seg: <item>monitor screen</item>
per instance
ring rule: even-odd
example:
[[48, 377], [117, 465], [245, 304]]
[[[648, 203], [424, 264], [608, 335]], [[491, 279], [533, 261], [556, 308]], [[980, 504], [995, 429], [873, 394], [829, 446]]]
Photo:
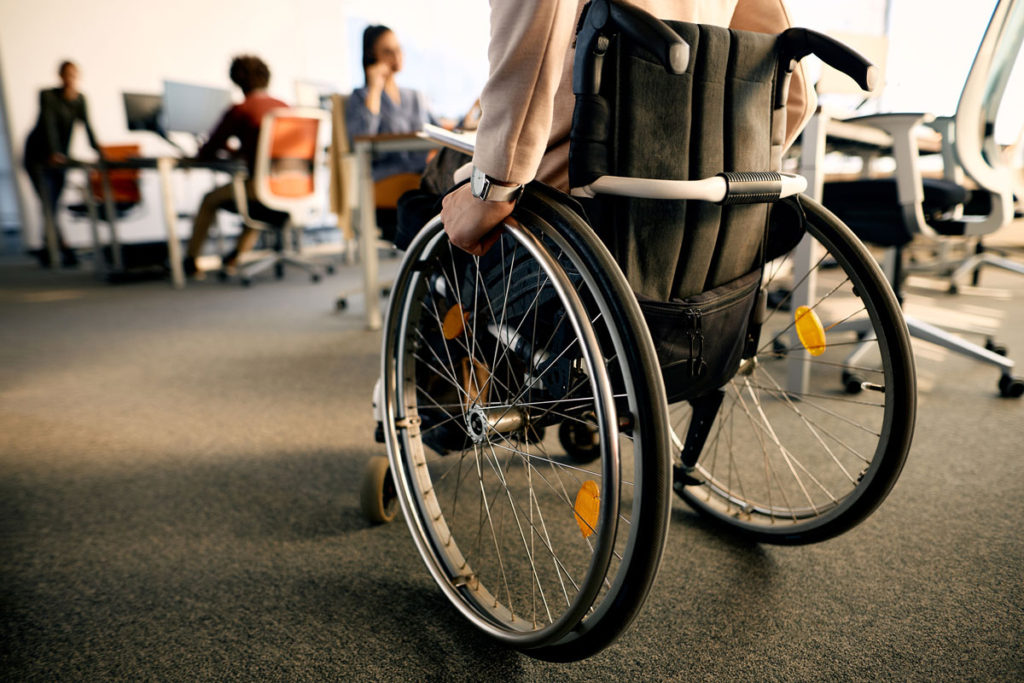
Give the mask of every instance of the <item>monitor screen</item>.
[[144, 130], [159, 133], [163, 133], [162, 118], [163, 99], [161, 95], [157, 94], [123, 93], [124, 104], [128, 130]]
[[207, 136], [219, 121], [225, 112], [233, 104], [230, 90], [172, 81], [164, 81], [163, 107], [164, 127], [169, 132], [181, 132], [201, 136]]

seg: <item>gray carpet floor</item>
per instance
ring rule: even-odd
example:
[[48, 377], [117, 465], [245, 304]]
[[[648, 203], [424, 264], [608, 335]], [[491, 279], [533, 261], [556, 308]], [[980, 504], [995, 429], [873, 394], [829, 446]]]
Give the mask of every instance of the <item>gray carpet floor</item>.
[[[336, 292], [358, 280], [349, 269], [315, 286], [298, 274], [245, 288], [209, 280], [175, 292], [162, 282], [112, 286], [95, 282], [86, 271], [42, 271], [16, 258], [0, 266], [0, 677], [6, 680], [607, 680], [1022, 680], [1024, 664], [1024, 401], [996, 397], [998, 371], [919, 343], [920, 404], [916, 438], [904, 474], [886, 503], [868, 521], [838, 539], [810, 547], [777, 547], [745, 543], [705, 523], [677, 500], [663, 569], [640, 620], [616, 645], [584, 662], [550, 665], [495, 645], [466, 624], [433, 585], [403, 522], [371, 528], [358, 511], [358, 487], [365, 460], [384, 449], [373, 442], [370, 394], [378, 369], [380, 334], [364, 331], [359, 300], [343, 315], [332, 310]], [[911, 283], [907, 305], [920, 314], [990, 327], [1024, 364], [1024, 278], [991, 272], [980, 287], [954, 297], [930, 291], [926, 281]]]

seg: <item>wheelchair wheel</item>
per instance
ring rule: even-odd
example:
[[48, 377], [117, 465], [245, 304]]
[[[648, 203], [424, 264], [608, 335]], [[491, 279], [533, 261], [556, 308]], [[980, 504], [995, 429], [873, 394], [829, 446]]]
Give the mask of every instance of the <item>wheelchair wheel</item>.
[[[483, 257], [471, 257], [450, 245], [437, 218], [426, 226], [409, 248], [394, 285], [385, 326], [382, 367], [385, 439], [403, 513], [419, 551], [436, 582], [461, 613], [486, 634], [541, 659], [570, 660], [585, 657], [610, 644], [638, 613], [655, 575], [663, 546], [669, 511], [668, 435], [662, 386], [652, 344], [628, 285], [586, 224], [542, 190], [526, 194], [497, 243]], [[594, 462], [584, 465], [559, 452], [556, 425], [568, 422], [597, 425], [597, 452]]]
[[[676, 491], [694, 508], [763, 542], [790, 544], [822, 541], [849, 529], [869, 515], [893, 488], [910, 446], [916, 410], [915, 373], [909, 337], [897, 301], [871, 254], [838, 219], [814, 201], [801, 197], [810, 243], [809, 269], [794, 266], [802, 246], [766, 265], [764, 279], [766, 290], [786, 292], [782, 297], [771, 297], [754, 353], [744, 360], [737, 375], [723, 388], [724, 396], [694, 467], [677, 470]], [[690, 434], [689, 424], [698, 404], [680, 403], [669, 408], [677, 454], [682, 451]], [[793, 200], [779, 210], [800, 212]]]

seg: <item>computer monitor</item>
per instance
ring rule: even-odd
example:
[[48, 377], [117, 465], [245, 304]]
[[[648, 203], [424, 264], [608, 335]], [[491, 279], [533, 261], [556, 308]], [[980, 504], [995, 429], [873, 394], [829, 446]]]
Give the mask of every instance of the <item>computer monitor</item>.
[[189, 133], [200, 137], [208, 135], [222, 117], [227, 108], [233, 104], [230, 90], [173, 81], [164, 81], [163, 106], [164, 128], [169, 132], [178, 132]]
[[161, 119], [163, 104], [163, 95], [155, 94], [127, 93], [123, 95], [128, 130], [142, 130], [154, 132], [162, 135], [164, 131]]

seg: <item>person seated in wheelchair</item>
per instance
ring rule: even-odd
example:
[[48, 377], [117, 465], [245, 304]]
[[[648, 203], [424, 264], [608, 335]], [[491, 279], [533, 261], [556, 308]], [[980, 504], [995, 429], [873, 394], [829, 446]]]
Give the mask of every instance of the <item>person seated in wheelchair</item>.
[[[525, 185], [535, 180], [567, 193], [569, 189], [569, 142], [575, 97], [572, 90], [573, 35], [586, 2], [566, 2], [496, 3], [492, 10], [491, 74], [480, 99], [481, 112], [473, 160], [455, 173], [455, 179], [473, 178], [443, 196], [441, 217], [450, 242], [464, 252], [454, 256], [442, 284], [449, 309], [443, 326], [423, 330], [427, 345], [437, 356], [454, 353], [446, 343], [457, 331], [440, 327], [471, 325], [467, 311], [479, 302], [474, 273], [483, 273], [483, 292], [492, 309], [497, 310], [501, 299], [506, 321], [499, 328], [472, 335], [476, 344], [509, 346], [511, 353], [498, 353], [486, 348], [472, 355], [499, 358], [506, 368], [466, 368], [465, 373], [508, 373], [539, 377], [533, 387], [556, 401], [564, 397], [572, 385], [576, 359], [570, 353], [554, 358], [535, 358], [530, 344], [514, 331], [528, 309], [548, 346], [560, 347], [559, 338], [572, 334], [559, 303], [550, 290], [531, 300], [529, 284], [523, 286], [522, 302], [516, 301], [516, 283], [532, 283], [537, 273], [523, 271], [527, 264], [520, 263], [510, 283], [512, 249], [491, 249], [502, 238], [495, 228], [510, 215]], [[631, 3], [660, 17], [728, 26], [774, 34], [790, 26], [783, 0], [744, 0], [710, 8], [699, 2], [644, 1]], [[814, 109], [814, 95], [798, 66], [791, 81], [787, 104], [786, 146], [791, 144]], [[400, 203], [399, 238], [404, 223], [420, 225], [434, 212], [434, 197], [421, 193], [404, 206]], [[434, 431], [428, 441], [439, 452], [462, 447], [460, 430], [441, 427]], [[424, 423], [446, 423], [445, 416], [422, 410]], [[453, 346], [466, 357], [454, 359], [455, 364], [472, 363], [469, 350]], [[439, 389], [446, 384], [423, 376], [421, 382]], [[435, 399], [458, 401], [458, 396], [441, 393]], [[472, 255], [480, 258], [478, 268], [468, 268]], [[523, 78], [537, 76], [531, 87], [524, 87]], [[489, 387], [499, 387], [501, 382], [483, 382]], [[563, 263], [573, 281], [572, 267]], [[400, 246], [407, 247], [411, 235]]]
[[[441, 216], [452, 244], [472, 254], [482, 254], [494, 239], [491, 230], [511, 214], [521, 187], [536, 179], [563, 191], [569, 191], [568, 157], [574, 100], [572, 89], [573, 33], [586, 1], [582, 0], [530, 1], [526, 3], [496, 2], [491, 15], [490, 75], [481, 95], [481, 113], [472, 168], [485, 183], [477, 185], [489, 188], [485, 197], [468, 184], [458, 188], [445, 197]], [[764, 33], [779, 33], [791, 25], [783, 0], [736, 0], [719, 4], [699, 1], [637, 0], [630, 3], [660, 18], [722, 26]], [[787, 99], [786, 147], [791, 145], [813, 113], [816, 99], [800, 66], [795, 67]]]

